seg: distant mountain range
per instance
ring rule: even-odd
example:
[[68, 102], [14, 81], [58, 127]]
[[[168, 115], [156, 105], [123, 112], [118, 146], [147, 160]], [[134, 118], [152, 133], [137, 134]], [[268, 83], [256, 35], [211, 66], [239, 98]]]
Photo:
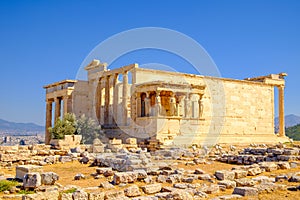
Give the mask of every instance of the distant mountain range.
[[[291, 115], [286, 115], [285, 118], [285, 127], [287, 128], [300, 124], [300, 116], [295, 115], [293, 114], [289, 114]], [[275, 119], [275, 129], [277, 130], [279, 126], [279, 119], [277, 116]]]
[[1, 119], [0, 120], [0, 132], [5, 133], [5, 132], [14, 133], [18, 133], [35, 132], [40, 132], [45, 130], [44, 126], [42, 126], [32, 123], [19, 123], [11, 122]]

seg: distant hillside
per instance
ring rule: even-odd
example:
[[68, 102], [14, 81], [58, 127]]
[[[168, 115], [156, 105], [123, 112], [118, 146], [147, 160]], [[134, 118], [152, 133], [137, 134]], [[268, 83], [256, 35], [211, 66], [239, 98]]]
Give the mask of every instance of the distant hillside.
[[[286, 115], [285, 118], [285, 127], [287, 128], [300, 124], [300, 116], [295, 115], [291, 114], [290, 115]], [[279, 124], [279, 119], [277, 116], [275, 119], [275, 130], [278, 130]]]
[[286, 129], [286, 135], [294, 140], [300, 141], [300, 124], [298, 124], [298, 125], [287, 128]]
[[19, 123], [11, 122], [1, 119], [0, 120], [0, 132], [32, 132], [36, 132], [45, 131], [44, 126], [40, 126], [36, 124], [32, 123]]

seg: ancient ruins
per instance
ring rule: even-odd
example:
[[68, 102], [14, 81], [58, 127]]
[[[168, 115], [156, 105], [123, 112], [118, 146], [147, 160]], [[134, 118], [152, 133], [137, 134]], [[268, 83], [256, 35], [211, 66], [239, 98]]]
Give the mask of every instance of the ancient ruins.
[[[137, 138], [139, 142], [147, 142], [153, 145], [176, 145], [212, 143], [264, 143], [285, 142], [289, 139], [285, 136], [284, 123], [284, 101], [285, 73], [276, 74], [239, 80], [173, 72], [139, 68], [137, 63], [112, 70], [108, 69], [106, 64], [94, 59], [86, 68], [88, 75], [88, 80], [66, 80], [43, 86], [46, 90], [46, 132], [45, 143], [49, 144], [51, 138], [47, 128], [53, 125], [53, 121], [65, 113], [70, 112], [74, 113], [78, 116], [84, 114], [98, 121], [105, 131], [108, 138], [114, 138], [125, 139], [131, 137]], [[275, 112], [274, 93], [275, 88], [278, 88], [278, 109], [280, 125], [278, 134], [274, 134], [274, 116]]]

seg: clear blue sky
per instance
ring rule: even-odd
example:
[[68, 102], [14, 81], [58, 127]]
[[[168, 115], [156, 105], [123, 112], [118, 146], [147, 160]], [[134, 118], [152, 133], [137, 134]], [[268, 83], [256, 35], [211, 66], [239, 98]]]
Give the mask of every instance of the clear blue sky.
[[[284, 72], [288, 72], [286, 94], [286, 114], [300, 114], [299, 104], [300, 100], [299, 86], [300, 68], [300, 1], [266, 1], [230, 1], [200, 1], [141, 1], [113, 1], [90, 1], [78, 0], [28, 1], [1, 0], [0, 6], [0, 118], [11, 121], [20, 122], [33, 122], [44, 126], [45, 110], [45, 91], [41, 86], [67, 78], [74, 79], [77, 71], [82, 61], [93, 48], [102, 41], [113, 35], [126, 30], [141, 27], [162, 27], [172, 29], [183, 33], [193, 38], [205, 48], [217, 65], [223, 77], [242, 79], [248, 77]], [[147, 62], [151, 61], [151, 56], [144, 55]], [[132, 62], [144, 62], [135, 57]], [[158, 56], [154, 62], [160, 61]]]

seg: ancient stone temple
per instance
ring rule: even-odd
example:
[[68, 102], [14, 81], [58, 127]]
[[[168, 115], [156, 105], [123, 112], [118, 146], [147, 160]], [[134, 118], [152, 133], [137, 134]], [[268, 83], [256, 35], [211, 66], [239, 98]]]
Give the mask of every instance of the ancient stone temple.
[[[150, 143], [155, 143], [163, 145], [184, 145], [210, 143], [269, 143], [289, 141], [284, 132], [284, 101], [285, 73], [275, 74], [242, 80], [238, 80], [158, 70], [139, 68], [137, 63], [119, 68], [108, 70], [106, 64], [94, 59], [85, 69], [88, 73], [88, 80], [66, 80], [43, 86], [46, 90], [46, 127], [52, 126], [54, 121], [65, 113], [72, 112], [79, 116], [83, 114], [95, 119], [104, 129], [107, 137], [125, 139], [131, 137], [137, 138], [139, 142]], [[274, 120], [275, 108], [274, 97], [276, 88], [278, 88], [278, 109], [280, 125], [278, 134], [274, 134]], [[45, 143], [49, 143], [51, 138], [46, 128]]]

